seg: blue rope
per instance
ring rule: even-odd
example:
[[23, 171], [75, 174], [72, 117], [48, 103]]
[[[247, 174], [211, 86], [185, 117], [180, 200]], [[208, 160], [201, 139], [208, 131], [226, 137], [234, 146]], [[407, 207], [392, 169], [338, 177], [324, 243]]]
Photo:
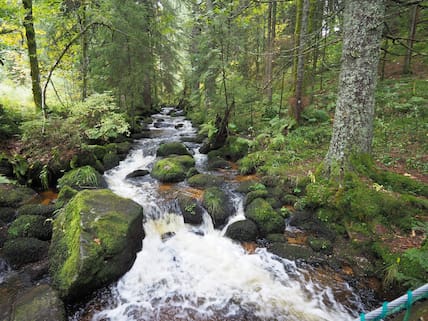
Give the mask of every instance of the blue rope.
[[380, 318], [381, 320], [385, 318], [387, 316], [388, 308], [388, 302], [384, 302], [382, 306], [382, 312], [380, 316]]
[[365, 315], [366, 314], [362, 313], [360, 315], [360, 321], [365, 321]]
[[411, 313], [411, 310], [413, 298], [413, 294], [411, 290], [410, 289], [407, 293], [408, 297], [407, 296], [406, 308], [407, 310], [404, 318], [403, 321], [408, 321]]

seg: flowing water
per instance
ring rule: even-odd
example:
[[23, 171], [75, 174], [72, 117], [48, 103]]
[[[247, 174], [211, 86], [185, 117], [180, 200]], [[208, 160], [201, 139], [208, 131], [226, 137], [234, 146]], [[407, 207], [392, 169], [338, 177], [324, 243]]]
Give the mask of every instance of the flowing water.
[[[196, 227], [185, 224], [175, 200], [180, 193], [197, 193], [187, 187], [185, 183], [173, 184], [161, 184], [149, 176], [136, 179], [125, 179], [126, 175], [137, 169], [151, 169], [154, 162], [157, 146], [162, 142], [179, 140], [184, 137], [195, 136], [195, 131], [190, 122], [182, 117], [170, 117], [171, 108], [165, 108], [161, 113], [153, 116], [153, 122], [150, 126], [151, 138], [138, 140], [129, 155], [119, 166], [105, 174], [109, 186], [116, 194], [132, 199], [143, 206], [145, 215], [144, 229], [146, 234], [143, 245], [131, 270], [104, 294], [69, 319], [72, 320], [114, 321], [171, 320], [279, 320], [290, 321], [351, 320], [355, 315], [352, 311], [358, 303], [348, 285], [329, 276], [317, 277], [318, 272], [296, 266], [294, 262], [279, 258], [260, 247], [250, 254], [240, 245], [223, 236], [225, 230], [215, 230], [209, 216], [205, 213], [203, 225]], [[232, 171], [214, 173], [227, 179], [223, 188], [231, 194], [235, 204], [236, 212], [229, 222], [244, 219], [242, 196], [232, 191], [238, 184], [232, 180], [236, 173]], [[206, 173], [206, 158], [198, 152], [199, 144], [185, 143], [194, 153], [198, 170]], [[321, 280], [328, 279], [329, 286]], [[340, 304], [337, 299], [338, 295], [342, 297]]]

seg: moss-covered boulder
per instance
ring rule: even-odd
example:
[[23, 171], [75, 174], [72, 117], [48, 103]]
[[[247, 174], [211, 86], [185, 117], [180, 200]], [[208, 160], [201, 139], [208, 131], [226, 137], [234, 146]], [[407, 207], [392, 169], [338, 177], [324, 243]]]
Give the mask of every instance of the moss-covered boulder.
[[105, 170], [108, 170], [113, 168], [119, 165], [120, 159], [117, 153], [115, 152], [107, 152], [104, 156], [102, 160], [102, 164]]
[[192, 157], [187, 155], [181, 156], [175, 156], [162, 159], [158, 160], [154, 165], [151, 174], [151, 176], [163, 182], [179, 182], [185, 179], [188, 170], [195, 165], [195, 161]]
[[202, 203], [205, 208], [211, 217], [215, 228], [219, 228], [223, 226], [226, 222], [229, 216], [231, 216], [234, 212], [234, 208], [230, 198], [228, 196], [224, 191], [217, 187], [211, 187], [204, 191], [203, 199]]
[[78, 192], [79, 191], [69, 186], [65, 185], [66, 186], [63, 186], [58, 194], [58, 196], [55, 205], [56, 208], [60, 208], [65, 206]]
[[320, 256], [315, 253], [312, 249], [307, 247], [298, 245], [294, 245], [283, 242], [276, 242], [271, 244], [268, 248], [270, 252], [276, 255], [289, 260], [294, 260], [303, 261], [309, 263], [320, 263], [322, 260]]
[[247, 180], [249, 181], [245, 181], [241, 182], [235, 190], [237, 192], [246, 194], [247, 193], [254, 190], [254, 186], [259, 183], [255, 182], [257, 181], [251, 180]]
[[206, 174], [197, 174], [188, 179], [188, 183], [191, 187], [200, 188], [200, 189], [205, 188], [218, 186], [222, 184], [224, 180], [220, 177], [214, 175]]
[[257, 198], [250, 203], [247, 207], [245, 211], [245, 216], [249, 219], [253, 220], [256, 224], [259, 229], [261, 236], [264, 236], [271, 233], [281, 233], [285, 230], [285, 225], [284, 218], [275, 211], [269, 203], [265, 199]]
[[18, 216], [25, 215], [37, 215], [42, 216], [47, 218], [52, 217], [56, 208], [54, 205], [34, 204], [27, 204], [18, 208], [17, 213]]
[[19, 268], [25, 264], [38, 261], [46, 257], [47, 255], [49, 244], [47, 241], [42, 241], [38, 239], [34, 238], [26, 238], [19, 238], [7, 240], [4, 244], [3, 249], [3, 255], [8, 262], [15, 268]]
[[132, 147], [132, 143], [129, 141], [122, 141], [124, 142], [117, 143], [116, 146], [117, 153], [120, 155], [124, 155], [128, 154]]
[[29, 188], [21, 186], [17, 186], [10, 184], [0, 184], [0, 207], [9, 207], [16, 208], [23, 204], [27, 202], [36, 195], [35, 191]]
[[183, 195], [178, 198], [178, 204], [182, 213], [184, 220], [185, 223], [193, 225], [200, 225], [203, 221], [203, 209], [196, 199], [186, 196]]
[[208, 168], [209, 170], [224, 169], [229, 169], [232, 167], [230, 162], [224, 159], [219, 158], [208, 162]]
[[63, 177], [58, 180], [58, 186], [61, 190], [64, 186], [68, 186], [74, 189], [79, 190], [90, 188], [106, 188], [107, 184], [104, 179], [93, 167], [89, 166], [86, 166], [74, 169], [66, 173]]
[[169, 143], [164, 143], [160, 145], [156, 153], [157, 156], [163, 157], [173, 155], [188, 155], [190, 156], [191, 154], [187, 148], [183, 143], [179, 142], [167, 142]]
[[16, 210], [12, 208], [8, 207], [0, 207], [0, 221], [7, 223], [11, 222], [15, 217], [16, 213]]
[[229, 136], [227, 139], [225, 147], [224, 146], [223, 156], [227, 159], [234, 161], [236, 161], [242, 158], [248, 153], [249, 145], [249, 140], [240, 137], [234, 136]]
[[20, 215], [9, 227], [8, 232], [8, 236], [10, 239], [22, 237], [27, 237], [36, 238], [40, 240], [46, 241], [51, 239], [52, 233], [52, 222], [51, 220], [39, 215]]
[[99, 145], [88, 145], [84, 146], [84, 149], [94, 154], [94, 155], [98, 160], [102, 160], [104, 156], [107, 152], [107, 149], [103, 146]]
[[64, 304], [60, 299], [57, 292], [48, 285], [46, 284], [42, 284], [26, 290], [17, 297], [13, 305], [13, 314], [10, 321], [45, 321], [49, 320], [62, 321], [66, 321], [66, 316]]
[[50, 260], [50, 270], [54, 286], [58, 289], [61, 297], [70, 300], [74, 300], [116, 280], [131, 267], [137, 252], [141, 249], [142, 239], [144, 235], [142, 227], [142, 218], [143, 212], [141, 206], [131, 200], [122, 198], [107, 190], [85, 190], [78, 193], [66, 206], [54, 221], [53, 235], [49, 252]]
[[253, 221], [249, 220], [242, 220], [233, 223], [229, 225], [226, 231], [225, 235], [230, 238], [234, 240], [247, 242], [251, 242], [256, 241], [256, 240], [258, 236], [258, 229], [256, 225]]
[[258, 198], [262, 198], [264, 199], [268, 197], [269, 195], [268, 191], [265, 189], [260, 189], [256, 190], [253, 190], [249, 192], [246, 196], [244, 200], [244, 204], [245, 208], [247, 206], [253, 201]]

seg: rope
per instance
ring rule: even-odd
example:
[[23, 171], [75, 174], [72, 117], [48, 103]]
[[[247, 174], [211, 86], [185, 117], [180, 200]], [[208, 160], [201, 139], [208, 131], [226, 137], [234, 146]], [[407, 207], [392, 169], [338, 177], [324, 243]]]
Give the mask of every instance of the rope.
[[410, 316], [410, 312], [412, 304], [421, 299], [428, 298], [428, 282], [426, 284], [415, 290], [413, 292], [409, 290], [406, 294], [390, 302], [384, 302], [381, 308], [379, 308], [366, 314], [361, 312], [360, 318], [354, 319], [354, 321], [377, 321], [382, 320], [386, 317], [393, 314], [397, 313], [404, 309], [407, 309], [405, 317], [403, 321], [407, 321]]

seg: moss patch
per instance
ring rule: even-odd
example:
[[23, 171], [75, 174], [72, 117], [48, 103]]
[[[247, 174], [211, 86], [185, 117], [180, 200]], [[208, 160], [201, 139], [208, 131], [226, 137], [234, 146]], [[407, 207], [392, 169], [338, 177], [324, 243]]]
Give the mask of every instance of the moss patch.
[[184, 144], [180, 142], [170, 142], [162, 144], [161, 144], [158, 149], [156, 155], [162, 157], [172, 155], [191, 155], [190, 153]]
[[77, 190], [81, 190], [87, 188], [105, 188], [107, 185], [103, 178], [93, 167], [89, 166], [85, 166], [83, 167], [77, 168], [66, 173], [63, 177], [58, 180], [58, 186], [61, 190], [64, 186], [68, 186], [72, 188]]
[[190, 167], [194, 166], [195, 162], [191, 156], [184, 155], [182, 156], [170, 157], [158, 160], [154, 165], [151, 174], [151, 176], [163, 182], [178, 182], [184, 180], [188, 171]]
[[261, 235], [264, 236], [271, 233], [281, 233], [285, 230], [285, 225], [284, 218], [279, 215], [272, 207], [268, 202], [260, 198], [255, 198], [247, 207], [245, 211], [246, 217], [254, 221], [259, 229]]
[[36, 215], [21, 215], [11, 224], [8, 230], [8, 234], [9, 238], [28, 237], [36, 238], [42, 240], [46, 241], [51, 239], [52, 233], [52, 224], [51, 220], [46, 220], [46, 218], [42, 216]]
[[200, 188], [204, 188], [218, 186], [222, 184], [224, 180], [220, 177], [212, 175], [206, 174], [197, 174], [188, 179], [188, 183], [191, 187]]
[[232, 204], [230, 200], [225, 192], [219, 188], [215, 187], [211, 187], [204, 192], [202, 204], [205, 207], [212, 218], [214, 225], [216, 228], [220, 227], [224, 225], [228, 217], [233, 214], [234, 209]]

